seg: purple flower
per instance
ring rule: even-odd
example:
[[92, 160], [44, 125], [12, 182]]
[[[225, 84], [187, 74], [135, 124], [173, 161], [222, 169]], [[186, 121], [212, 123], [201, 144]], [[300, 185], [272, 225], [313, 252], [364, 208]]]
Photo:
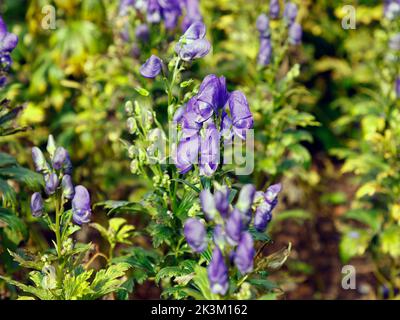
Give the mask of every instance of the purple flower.
[[397, 99], [400, 99], [400, 77], [398, 77], [395, 82], [395, 90]]
[[147, 5], [147, 21], [150, 23], [159, 23], [161, 20], [161, 16], [162, 12], [161, 11], [161, 7], [158, 2], [158, 0], [148, 0]]
[[161, 72], [162, 68], [162, 60], [158, 57], [154, 55], [153, 55], [148, 59], [147, 59], [145, 63], [141, 66], [140, 71], [140, 72], [143, 77], [150, 78], [154, 78]]
[[72, 181], [72, 179], [70, 175], [64, 175], [61, 182], [63, 193], [64, 198], [68, 199], [72, 199], [75, 193], [74, 188]]
[[269, 14], [272, 20], [273, 19], [278, 19], [279, 17], [280, 9], [279, 0], [271, 0], [270, 3], [269, 10]]
[[228, 216], [230, 203], [229, 202], [229, 197], [230, 191], [228, 187], [226, 186], [222, 186], [221, 188], [215, 191], [214, 195], [214, 199], [216, 208], [219, 212], [224, 219]]
[[143, 42], [147, 42], [149, 40], [150, 36], [150, 31], [147, 25], [146, 24], [142, 24], [138, 26], [137, 26], [135, 31], [135, 35], [136, 39], [137, 39]]
[[202, 21], [202, 16], [200, 12], [199, 4], [199, 0], [182, 0], [183, 4], [184, 9], [185, 7], [186, 14], [182, 22], [182, 30], [185, 31], [195, 22]]
[[0, 55], [4, 53], [10, 53], [17, 45], [18, 41], [18, 37], [14, 34], [8, 32], [7, 29], [6, 25], [4, 21], [0, 15]]
[[199, 136], [196, 134], [181, 140], [178, 145], [175, 163], [180, 173], [183, 174], [187, 173], [188, 171], [192, 169], [193, 164], [198, 163], [198, 155], [200, 144], [199, 140], [200, 140]]
[[394, 20], [396, 17], [400, 16], [400, 0], [385, 0], [384, 7], [384, 14], [386, 18], [390, 20]]
[[291, 2], [287, 3], [286, 3], [283, 15], [285, 19], [288, 23], [290, 25], [294, 23], [297, 17], [298, 12], [298, 8], [297, 5]]
[[206, 27], [202, 22], [198, 21], [192, 24], [186, 31], [175, 46], [175, 50], [181, 59], [185, 61], [189, 61], [204, 57], [210, 51], [211, 45], [208, 40], [205, 39]]
[[135, 1], [136, 0], [121, 0], [120, 3], [118, 12], [119, 16], [125, 16], [128, 12], [130, 7], [134, 7]]
[[215, 294], [219, 294], [223, 295], [227, 292], [229, 284], [228, 283], [228, 270], [224, 260], [224, 258], [219, 248], [216, 246], [213, 251], [212, 259], [211, 259], [210, 263], [207, 268], [208, 278], [209, 279], [211, 292]]
[[232, 125], [232, 120], [225, 111], [222, 112], [221, 125], [221, 136], [227, 141], [231, 141], [233, 136]]
[[241, 274], [245, 274], [251, 272], [253, 269], [253, 262], [255, 254], [254, 243], [252, 236], [249, 232], [243, 232], [241, 235], [239, 244], [236, 250], [234, 257], [234, 262]]
[[242, 187], [242, 188], [239, 194], [238, 200], [237, 201], [236, 206], [242, 213], [246, 213], [250, 210], [253, 203], [256, 191], [255, 187], [251, 184], [247, 184]]
[[214, 123], [210, 122], [204, 132], [204, 136], [201, 141], [200, 158], [200, 175], [207, 176], [211, 176], [217, 169], [219, 163], [220, 151], [220, 145], [219, 143], [220, 139], [219, 132], [216, 128]]
[[214, 243], [218, 246], [224, 246], [225, 242], [226, 236], [224, 228], [220, 225], [218, 225], [220, 224], [216, 225], [213, 231], [213, 239]]
[[272, 206], [272, 209], [270, 210], [273, 210], [277, 203], [277, 197], [280, 192], [282, 188], [282, 186], [280, 183], [269, 186], [265, 193], [264, 197], [267, 202]]
[[400, 33], [397, 33], [397, 34], [391, 37], [389, 43], [389, 45], [390, 49], [398, 51], [400, 51]]
[[255, 213], [254, 220], [254, 226], [256, 230], [260, 232], [264, 232], [265, 231], [268, 224], [271, 221], [272, 217], [271, 213], [272, 209], [272, 206], [264, 200], [257, 208]]
[[228, 97], [228, 93], [226, 87], [226, 82], [224, 77], [218, 77], [212, 74], [205, 77], [200, 85], [198, 94], [189, 101], [187, 111], [193, 111], [196, 115], [195, 122], [202, 123], [207, 120], [218, 110], [224, 107], [227, 101]]
[[52, 173], [45, 176], [45, 191], [47, 195], [51, 195], [55, 192], [59, 185], [59, 179], [56, 173]]
[[258, 64], [262, 66], [266, 66], [270, 64], [271, 59], [272, 55], [272, 47], [270, 38], [261, 38], [260, 41], [260, 47], [258, 55]]
[[65, 148], [61, 147], [57, 147], [52, 160], [52, 165], [55, 170], [60, 170], [63, 166], [67, 158], [68, 154], [67, 150]]
[[215, 216], [216, 212], [216, 208], [215, 204], [214, 197], [210, 191], [209, 189], [205, 189], [200, 192], [199, 198], [200, 196], [200, 203], [203, 211], [207, 218], [207, 219], [212, 220]]
[[237, 209], [234, 209], [227, 220], [225, 228], [228, 242], [232, 245], [236, 245], [239, 241], [243, 226], [242, 221], [242, 216], [241, 212]]
[[41, 195], [39, 192], [35, 192], [32, 196], [30, 206], [32, 215], [35, 217], [40, 217], [43, 213], [43, 200]]
[[269, 19], [267, 15], [263, 13], [259, 15], [256, 22], [256, 27], [260, 34], [260, 37], [265, 38], [269, 37], [270, 35], [269, 23]]
[[242, 92], [238, 91], [233, 91], [230, 95], [228, 100], [230, 112], [232, 119], [232, 124], [234, 133], [242, 139], [245, 139], [247, 130], [253, 128], [253, 117], [250, 111], [249, 106], [247, 100], [245, 96]]
[[302, 29], [301, 25], [297, 23], [294, 23], [290, 26], [289, 31], [289, 43], [293, 45], [297, 45], [301, 44], [302, 34]]
[[42, 173], [47, 172], [49, 168], [45, 158], [41, 150], [37, 147], [33, 147], [32, 150], [32, 158], [34, 163], [35, 169], [37, 172], [41, 172]]
[[187, 242], [194, 252], [201, 253], [206, 249], [207, 245], [206, 231], [205, 227], [203, 223], [197, 219], [193, 218], [190, 218], [186, 220], [184, 227], [184, 234]]
[[72, 200], [72, 204], [73, 220], [79, 225], [90, 222], [91, 211], [90, 196], [88, 190], [83, 186], [79, 185], [75, 187], [75, 194]]

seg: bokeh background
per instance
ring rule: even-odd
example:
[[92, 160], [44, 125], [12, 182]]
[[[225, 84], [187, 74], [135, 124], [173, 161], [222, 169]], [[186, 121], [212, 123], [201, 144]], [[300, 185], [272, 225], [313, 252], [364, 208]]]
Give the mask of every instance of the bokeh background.
[[[378, 70], [385, 76], [387, 69], [399, 70], [399, 60], [393, 60], [391, 66], [383, 63], [389, 35], [383, 24], [383, 1], [299, 0], [299, 19], [303, 28], [303, 45], [289, 49], [286, 68], [295, 63], [300, 65], [295, 95], [288, 101], [297, 113], [294, 120], [285, 120], [279, 129], [272, 120], [255, 129], [265, 132], [256, 161], [256, 174], [272, 181], [281, 180], [284, 186], [279, 207], [269, 230], [274, 241], [273, 245], [265, 249], [266, 254], [292, 243], [292, 251], [285, 265], [270, 276], [283, 288], [283, 299], [370, 299], [386, 297], [386, 289], [376, 272], [376, 261], [381, 259], [371, 249], [371, 241], [381, 242], [369, 231], [376, 221], [370, 221], [377, 209], [383, 218], [391, 214], [394, 195], [386, 193], [385, 189], [399, 187], [369, 185], [369, 189], [359, 192], [366, 182], [377, 181], [375, 171], [388, 164], [394, 169], [400, 165], [385, 158], [373, 158], [377, 153], [371, 146], [368, 134], [379, 132], [381, 107], [371, 96], [381, 96], [381, 81]], [[30, 148], [35, 145], [44, 148], [49, 134], [53, 134], [59, 143], [69, 150], [75, 168], [74, 179], [85, 183], [92, 195], [94, 203], [110, 200], [139, 200], [148, 189], [147, 182], [131, 173], [129, 157], [121, 139], [129, 139], [125, 123], [124, 102], [137, 97], [136, 87], [145, 85], [145, 80], [138, 76], [138, 69], [150, 53], [173, 52], [168, 43], [180, 36], [153, 27], [150, 41], [139, 45], [133, 40], [122, 39], [121, 31], [134, 34], [135, 18], [118, 16], [119, 1], [81, 0], [1, 0], [0, 12], [12, 32], [19, 36], [20, 41], [12, 56], [14, 61], [5, 94], [16, 105], [23, 105], [24, 109], [17, 121], [19, 126], [26, 126], [30, 129], [7, 138], [0, 137], [0, 149], [16, 157], [20, 165], [31, 168]], [[201, 10], [213, 48], [212, 53], [194, 64], [188, 76], [198, 81], [210, 73], [226, 76], [230, 87], [242, 89], [248, 97], [252, 111], [257, 115], [263, 107], [263, 89], [258, 87], [256, 60], [259, 45], [255, 25], [256, 17], [267, 8], [267, 1], [249, 0], [201, 0]], [[27, 199], [30, 191], [20, 187], [19, 215], [31, 226], [30, 235], [16, 240], [10, 247], [23, 247], [38, 250], [47, 246], [48, 240], [39, 223], [30, 217]], [[395, 290], [399, 284], [400, 233], [397, 226], [389, 240], [392, 249], [382, 249], [393, 270], [379, 270]], [[136, 284], [131, 298], [159, 298], [160, 290], [150, 281]], [[357, 272], [357, 290], [344, 290], [341, 285], [344, 264], [355, 265]], [[351, 4], [356, 8], [356, 29], [342, 29], [343, 6]], [[56, 29], [43, 29], [44, 6], [51, 4], [56, 10]], [[3, 247], [0, 272], [9, 272], [22, 279], [25, 275], [7, 258]], [[106, 248], [97, 231], [87, 228], [78, 234], [82, 241], [92, 241], [101, 248]], [[98, 205], [94, 218], [99, 224], [107, 221], [107, 210]], [[125, 217], [138, 228], [145, 223], [139, 213]], [[0, 283], [0, 297], [6, 298], [15, 294]], [[146, 247], [151, 245], [147, 237], [137, 237], [134, 244]], [[161, 86], [155, 82], [152, 88], [152, 95], [161, 96]], [[269, 119], [290, 119], [286, 113], [271, 115]], [[161, 97], [155, 103], [159, 109], [166, 106]], [[283, 142], [287, 148], [279, 149]], [[368, 162], [372, 167], [364, 168]]]

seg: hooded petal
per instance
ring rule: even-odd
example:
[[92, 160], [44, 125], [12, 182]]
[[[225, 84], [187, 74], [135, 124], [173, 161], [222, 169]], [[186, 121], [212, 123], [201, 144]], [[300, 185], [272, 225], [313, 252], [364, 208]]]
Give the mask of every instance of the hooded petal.
[[230, 111], [232, 118], [233, 130], [241, 139], [245, 139], [246, 134], [246, 130], [253, 128], [253, 117], [251, 113], [245, 96], [242, 92], [238, 91], [233, 91], [230, 95], [228, 102]]
[[260, 34], [260, 37], [269, 37], [270, 35], [269, 23], [269, 19], [267, 15], [263, 13], [259, 15], [256, 21], [256, 27]]
[[205, 39], [198, 39], [200, 40], [195, 40], [183, 45], [181, 43], [176, 50], [178, 53], [181, 59], [185, 61], [189, 61], [201, 58], [208, 54], [211, 48], [211, 45], [209, 41]]
[[242, 216], [241, 212], [237, 209], [234, 209], [230, 215], [226, 222], [226, 226], [225, 226], [227, 237], [228, 242], [232, 245], [236, 245], [239, 241], [243, 226], [242, 220]]
[[215, 294], [219, 294], [223, 295], [227, 292], [229, 284], [228, 283], [228, 270], [224, 260], [224, 258], [218, 246], [216, 246], [213, 251], [212, 258], [208, 267], [207, 266], [207, 270], [210, 286], [211, 291]]
[[219, 132], [212, 122], [205, 130], [204, 136], [201, 141], [201, 146], [200, 155], [201, 153], [200, 162], [200, 175], [211, 176], [217, 169], [218, 165], [220, 161], [220, 147], [219, 143], [220, 139]]
[[197, 219], [193, 218], [190, 218], [186, 220], [184, 227], [184, 234], [187, 242], [194, 252], [198, 252], [199, 253], [203, 252], [206, 248], [207, 246], [206, 231], [205, 227], [203, 223]]
[[140, 72], [143, 77], [150, 78], [154, 78], [161, 72], [162, 68], [162, 60], [158, 57], [154, 55], [153, 55], [148, 59], [147, 59], [145, 63], [141, 66], [140, 71]]
[[31, 212], [34, 217], [38, 217], [42, 215], [43, 213], [43, 200], [41, 195], [39, 192], [35, 192], [32, 196], [31, 198], [30, 209], [31, 207]]
[[84, 223], [88, 223], [90, 220], [91, 213], [91, 209], [90, 196], [88, 190], [83, 186], [79, 185], [75, 187], [75, 194], [72, 200], [73, 219], [76, 223], [80, 225]]
[[199, 140], [199, 136], [196, 134], [188, 138], [183, 139], [179, 142], [176, 155], [176, 166], [181, 174], [185, 174], [192, 169], [193, 164], [198, 163], [198, 156], [200, 144]]
[[254, 246], [254, 242], [252, 237], [250, 233], [246, 231], [241, 234], [240, 242], [239, 243], [234, 256], [234, 262], [241, 274], [247, 274], [253, 270], [253, 262], [255, 254]]

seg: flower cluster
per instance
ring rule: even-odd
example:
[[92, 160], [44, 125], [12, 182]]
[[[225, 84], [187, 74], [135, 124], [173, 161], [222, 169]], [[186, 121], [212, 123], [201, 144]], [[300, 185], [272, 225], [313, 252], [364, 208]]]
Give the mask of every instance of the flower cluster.
[[[41, 150], [37, 147], [32, 147], [32, 157], [36, 171], [43, 175], [45, 183], [45, 194], [49, 198], [61, 196], [62, 202], [72, 200], [72, 204], [73, 220], [78, 224], [89, 223], [91, 214], [90, 195], [86, 188], [80, 185], [74, 187], [71, 176], [72, 172], [72, 164], [67, 150], [62, 147], [57, 147], [51, 134], [48, 139], [47, 150], [50, 156], [50, 161], [48, 162]], [[44, 205], [41, 193], [35, 192], [31, 198], [31, 211], [33, 216], [38, 217], [42, 215], [44, 211]]]
[[391, 20], [394, 20], [400, 16], [400, 0], [384, 0], [384, 15], [387, 19]]
[[181, 136], [177, 146], [175, 163], [180, 173], [184, 174], [191, 170], [194, 164], [200, 163], [200, 175], [211, 176], [217, 169], [220, 162], [220, 140], [231, 141], [234, 135], [238, 136], [241, 139], [245, 139], [247, 130], [253, 128], [253, 118], [245, 95], [241, 91], [236, 91], [229, 93], [226, 86], [225, 78], [211, 74], [205, 77], [199, 88], [199, 92], [187, 102], [187, 104], [177, 110], [173, 120], [181, 126]]
[[121, 16], [127, 15], [129, 8], [134, 8], [144, 14], [148, 23], [153, 24], [157, 24], [163, 21], [166, 29], [171, 30], [177, 26], [179, 18], [185, 13], [182, 23], [182, 30], [186, 30], [193, 22], [202, 21], [202, 18], [199, 7], [199, 0], [121, 0], [118, 14]]
[[[258, 64], [262, 66], [266, 66], [270, 64], [272, 53], [272, 49], [270, 29], [270, 23], [269, 18], [265, 13], [261, 13], [257, 19], [256, 23], [256, 27], [259, 33], [260, 37], [260, 46], [258, 56]], [[285, 5], [283, 14], [283, 18], [288, 27], [288, 40], [291, 45], [298, 45], [301, 43], [302, 33], [302, 29], [301, 25], [296, 22], [296, 20], [298, 13], [298, 9], [296, 4], [289, 2]], [[270, 18], [275, 20], [279, 18], [280, 12], [279, 1], [275, 0], [271, 0], [270, 3], [269, 14]]]
[[[178, 55], [181, 60], [186, 61], [190, 61], [204, 57], [210, 51], [211, 45], [209, 41], [205, 39], [206, 29], [205, 25], [201, 22], [194, 22], [186, 31], [182, 37], [179, 40], [175, 47], [175, 51]], [[140, 72], [143, 77], [150, 78], [154, 78], [159, 75], [163, 68], [163, 62], [158, 56], [153, 55], [140, 67]]]
[[7, 26], [0, 15], [0, 87], [4, 86], [6, 79], [4, 73], [8, 71], [12, 63], [12, 60], [10, 55], [17, 45], [18, 41], [18, 37], [14, 34], [7, 31]]
[[218, 186], [213, 195], [209, 189], [204, 189], [200, 194], [200, 200], [202, 209], [208, 222], [214, 224], [212, 242], [207, 237], [207, 233], [205, 224], [197, 218], [190, 218], [185, 222], [184, 233], [187, 242], [194, 252], [200, 253], [207, 249], [210, 241], [212, 247], [214, 245], [212, 258], [208, 267], [208, 276], [212, 292], [218, 294], [225, 295], [229, 287], [228, 278], [228, 265], [235, 265], [243, 276], [253, 271], [253, 266], [255, 254], [254, 241], [249, 229], [253, 221], [253, 225], [256, 230], [263, 233], [272, 217], [272, 211], [278, 203], [278, 195], [281, 190], [281, 184], [271, 185], [265, 193], [260, 191], [256, 192], [255, 187], [250, 184], [243, 186], [240, 192], [235, 206], [230, 205], [230, 189], [226, 186]]

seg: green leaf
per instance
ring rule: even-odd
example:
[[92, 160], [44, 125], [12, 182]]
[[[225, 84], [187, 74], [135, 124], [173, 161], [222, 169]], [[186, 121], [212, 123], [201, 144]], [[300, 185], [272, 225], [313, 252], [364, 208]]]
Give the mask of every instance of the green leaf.
[[347, 263], [352, 257], [357, 256], [362, 256], [365, 252], [370, 243], [372, 238], [372, 234], [368, 230], [358, 229], [348, 229], [342, 236], [339, 246], [339, 250], [340, 256], [344, 263]]
[[376, 233], [380, 230], [382, 222], [383, 222], [383, 217], [381, 213], [377, 210], [369, 209], [354, 209], [346, 212], [343, 216], [344, 219], [351, 219], [360, 222], [369, 227]]
[[91, 298], [96, 299], [108, 294], [116, 291], [120, 289], [125, 280], [120, 278], [125, 275], [125, 272], [129, 269], [129, 265], [125, 263], [117, 263], [119, 264], [112, 265], [106, 269], [103, 269], [97, 272], [95, 277], [93, 281], [90, 286], [93, 293]]
[[28, 235], [28, 230], [26, 226], [23, 221], [19, 218], [10, 210], [3, 208], [0, 207], [0, 228], [4, 228], [9, 229], [12, 236], [10, 240], [12, 240], [15, 244], [19, 244], [19, 242], [25, 239], [27, 239]]
[[389, 227], [384, 230], [380, 236], [380, 242], [382, 250], [383, 253], [387, 253], [395, 259], [399, 258], [400, 256], [400, 226], [395, 225]]
[[177, 266], [168, 266], [170, 267], [165, 267], [160, 270], [156, 275], [155, 278], [155, 282], [159, 283], [158, 282], [162, 279], [165, 278], [169, 278], [182, 275], [182, 271], [181, 267]]
[[[208, 300], [215, 300], [219, 299], [219, 295], [211, 293], [210, 285], [207, 274], [207, 269], [203, 267], [199, 266], [196, 266], [195, 271], [195, 275], [193, 278], [193, 282], [195, 287], [200, 291], [201, 295], [202, 298]], [[191, 295], [198, 300], [199, 296], [196, 297], [189, 293], [189, 295]]]

